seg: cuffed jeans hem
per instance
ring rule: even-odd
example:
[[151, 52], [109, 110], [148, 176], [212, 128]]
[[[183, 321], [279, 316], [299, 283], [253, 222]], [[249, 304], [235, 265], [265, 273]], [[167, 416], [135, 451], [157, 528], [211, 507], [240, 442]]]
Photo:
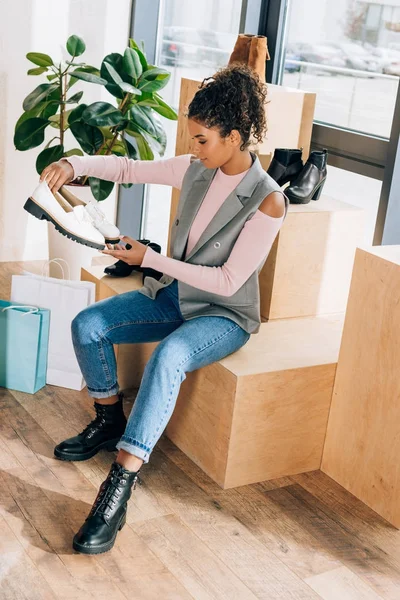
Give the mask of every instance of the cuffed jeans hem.
[[150, 453], [143, 444], [128, 437], [122, 436], [120, 440], [116, 446], [117, 450], [124, 450], [130, 454], [134, 455], [144, 461], [145, 464], [149, 462]]
[[116, 384], [114, 386], [108, 389], [93, 389], [88, 386], [87, 387], [88, 394], [95, 399], [99, 399], [108, 398], [114, 395], [117, 395], [119, 391], [119, 386], [120, 385]]

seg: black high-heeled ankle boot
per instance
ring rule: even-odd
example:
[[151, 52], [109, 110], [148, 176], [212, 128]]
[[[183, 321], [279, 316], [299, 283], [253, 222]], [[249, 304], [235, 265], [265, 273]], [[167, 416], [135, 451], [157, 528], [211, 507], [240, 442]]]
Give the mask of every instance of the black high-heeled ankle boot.
[[118, 532], [126, 523], [127, 503], [131, 495], [131, 490], [136, 488], [136, 481], [140, 483], [139, 472], [129, 471], [119, 464], [114, 462], [105, 481], [101, 485], [97, 497], [87, 518], [73, 540], [73, 549], [81, 553], [93, 555], [109, 551], [113, 547]]
[[[143, 277], [150, 276], [156, 279], [161, 279], [162, 273], [152, 269], [139, 267], [141, 265], [130, 265], [119, 259], [115, 264], [108, 266], [103, 270], [105, 274], [117, 277], [127, 277], [134, 271], [143, 273]], [[141, 239], [137, 241], [148, 246], [156, 252], [161, 253], [161, 246], [158, 244], [147, 239]], [[126, 244], [126, 249], [129, 250], [133, 247], [129, 244]]]
[[287, 188], [285, 189], [285, 193], [289, 199], [290, 203], [295, 204], [304, 204], [309, 203], [311, 199], [318, 200], [321, 194], [327, 175], [327, 150], [311, 152], [302, 171], [295, 181]]
[[87, 460], [97, 454], [101, 449], [105, 449], [109, 451], [114, 451], [115, 447], [125, 430], [127, 420], [123, 411], [123, 394], [120, 392], [118, 401], [111, 405], [105, 405], [94, 402], [94, 406], [96, 413], [95, 419], [78, 435], [68, 439], [57, 445], [54, 450], [54, 455], [61, 460], [70, 461], [80, 461]]
[[302, 149], [290, 149], [276, 148], [274, 152], [273, 158], [267, 172], [281, 187], [286, 183], [293, 181], [299, 174], [303, 168], [302, 153]]

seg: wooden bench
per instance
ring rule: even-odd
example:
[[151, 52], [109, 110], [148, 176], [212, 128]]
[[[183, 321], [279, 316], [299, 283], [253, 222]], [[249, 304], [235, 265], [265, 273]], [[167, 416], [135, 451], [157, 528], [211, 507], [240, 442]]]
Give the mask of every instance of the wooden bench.
[[[262, 324], [260, 332], [252, 337], [242, 349], [226, 358], [188, 375], [182, 386], [174, 413], [166, 429], [166, 435], [213, 479], [224, 489], [283, 476], [314, 470], [320, 467], [343, 324], [343, 313], [333, 315], [272, 321]], [[134, 344], [117, 346], [118, 377], [122, 388], [139, 387], [143, 369], [156, 344]], [[103, 275], [103, 265], [82, 270], [82, 279], [96, 283], [97, 300], [140, 287], [142, 278], [136, 274], [122, 280]]]

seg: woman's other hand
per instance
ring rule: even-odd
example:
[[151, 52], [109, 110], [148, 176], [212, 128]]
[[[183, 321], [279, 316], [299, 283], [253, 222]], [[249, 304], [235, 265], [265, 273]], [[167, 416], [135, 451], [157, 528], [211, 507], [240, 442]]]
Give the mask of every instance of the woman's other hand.
[[66, 160], [62, 159], [49, 165], [43, 170], [40, 176], [40, 182], [46, 180], [48, 186], [53, 193], [57, 192], [64, 184], [68, 183], [74, 179], [74, 171], [72, 165]]
[[125, 247], [119, 244], [115, 245], [113, 250], [113, 246], [107, 243], [107, 250], [103, 250], [102, 253], [110, 255], [130, 265], [141, 265], [146, 251], [148, 246], [126, 236], [121, 236], [121, 240], [132, 247], [129, 250]]

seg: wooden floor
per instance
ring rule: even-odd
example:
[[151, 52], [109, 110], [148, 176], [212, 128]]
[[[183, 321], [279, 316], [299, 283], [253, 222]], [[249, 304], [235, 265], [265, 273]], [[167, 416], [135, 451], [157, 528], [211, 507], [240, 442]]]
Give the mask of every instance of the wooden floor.
[[[87, 462], [65, 463], [53, 458], [54, 444], [80, 431], [92, 416], [92, 401], [85, 393], [47, 386], [33, 396], [0, 388], [0, 600], [76, 599], [81, 598], [116, 600], [129, 599], [150, 600], [172, 599], [231, 600], [298, 600], [303, 599], [348, 600], [400, 599], [400, 533], [322, 473], [318, 472], [223, 491], [163, 436], [158, 443], [149, 463], [142, 468], [142, 485], [135, 490], [129, 503], [128, 520], [111, 552], [95, 557], [79, 555], [71, 549], [72, 538], [85, 518], [115, 455], [103, 451]], [[9, 265], [0, 265], [1, 298], [7, 298]], [[132, 392], [125, 408], [128, 414], [134, 398]]]

